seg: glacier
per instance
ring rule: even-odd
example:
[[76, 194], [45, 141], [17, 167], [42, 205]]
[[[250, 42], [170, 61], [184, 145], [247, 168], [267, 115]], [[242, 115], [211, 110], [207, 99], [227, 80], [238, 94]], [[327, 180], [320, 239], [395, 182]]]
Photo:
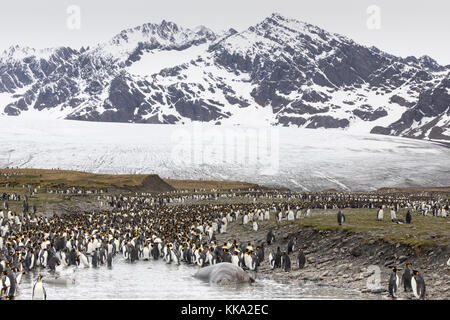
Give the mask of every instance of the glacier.
[[186, 179], [230, 180], [252, 182], [267, 186], [281, 186], [300, 191], [318, 191], [331, 188], [345, 191], [370, 190], [386, 187], [450, 186], [450, 148], [436, 142], [380, 135], [355, 133], [340, 129], [307, 129], [287, 127], [215, 125], [205, 123], [182, 125], [137, 124], [79, 121], [71, 120], [50, 120], [45, 118], [0, 116], [0, 168], [8, 167], [77, 170], [97, 173], [132, 174], [156, 173], [163, 178]]

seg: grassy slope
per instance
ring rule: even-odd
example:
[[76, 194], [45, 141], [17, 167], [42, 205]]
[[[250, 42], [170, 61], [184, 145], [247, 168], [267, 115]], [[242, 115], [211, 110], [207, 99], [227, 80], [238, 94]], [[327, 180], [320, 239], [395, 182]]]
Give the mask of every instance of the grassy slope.
[[[70, 186], [101, 189], [110, 188], [125, 189], [140, 188], [147, 183], [145, 179], [149, 177], [157, 177], [156, 175], [142, 174], [124, 174], [120, 175], [106, 174], [96, 174], [78, 171], [60, 170], [32, 169], [0, 169], [0, 173], [6, 173], [17, 172], [23, 174], [12, 176], [7, 180], [5, 176], [0, 175], [0, 187], [5, 185], [8, 181], [11, 186], [21, 187], [30, 184], [33, 186], [41, 185], [41, 188], [50, 187], [66, 187]], [[208, 190], [214, 189], [218, 190], [243, 189], [258, 187], [258, 185], [250, 183], [234, 181], [186, 180], [162, 179], [161, 184], [165, 182], [176, 189], [183, 190], [205, 189]]]
[[377, 190], [378, 193], [408, 193], [406, 194], [413, 193], [439, 193], [445, 195], [450, 195], [450, 187], [413, 187], [407, 188], [389, 187], [385, 187]]
[[3, 185], [9, 181], [10, 186], [19, 186], [31, 184], [33, 186], [39, 185], [42, 187], [57, 187], [70, 186], [90, 188], [118, 188], [137, 187], [141, 186], [145, 178], [150, 175], [118, 175], [96, 174], [76, 171], [60, 170], [30, 169], [0, 169], [0, 173], [6, 173], [17, 172], [23, 174], [11, 176], [7, 180], [5, 176], [0, 176], [0, 185]]
[[[298, 230], [299, 225], [312, 228], [316, 230], [345, 230], [349, 232], [361, 233], [366, 234], [367, 241], [378, 239], [382, 239], [388, 242], [405, 244], [412, 247], [421, 246], [439, 246], [448, 247], [450, 244], [450, 223], [449, 219], [419, 215], [413, 212], [412, 224], [397, 224], [390, 221], [390, 212], [384, 209], [384, 221], [377, 221], [376, 218], [377, 209], [344, 209], [346, 220], [342, 226], [337, 225], [336, 210], [330, 211], [324, 213], [323, 210], [312, 210], [313, 216], [292, 221], [282, 221], [280, 225], [290, 225], [290, 229], [294, 231]], [[406, 211], [401, 209], [396, 218], [404, 219]], [[268, 223], [275, 227], [277, 223], [273, 220]]]
[[223, 181], [201, 180], [184, 180], [166, 179], [162, 179], [167, 183], [180, 190], [189, 190], [200, 189], [213, 190], [211, 189], [219, 190], [242, 189], [255, 188], [260, 187], [256, 184], [236, 181]]

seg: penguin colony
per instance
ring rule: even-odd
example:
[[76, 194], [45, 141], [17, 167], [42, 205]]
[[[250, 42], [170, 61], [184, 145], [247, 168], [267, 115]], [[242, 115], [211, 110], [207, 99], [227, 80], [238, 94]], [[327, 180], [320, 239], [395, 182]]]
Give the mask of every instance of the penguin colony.
[[[412, 291], [414, 295], [417, 299], [425, 299], [426, 289], [424, 280], [419, 271], [411, 269], [411, 264], [407, 262], [404, 272], [402, 276], [402, 280], [404, 292]], [[397, 267], [393, 266], [388, 285], [389, 296], [393, 298], [397, 298], [397, 292], [400, 286], [400, 279], [397, 273], [399, 271]]]
[[[20, 215], [9, 211], [0, 211], [0, 250], [1, 300], [12, 299], [19, 294], [22, 275], [26, 272], [47, 270], [53, 273], [58, 266], [75, 267], [113, 267], [114, 257], [119, 256], [131, 263], [141, 260], [145, 261], [161, 259], [167, 263], [178, 264], [184, 263], [201, 267], [222, 262], [230, 262], [246, 270], [256, 271], [261, 264], [268, 263], [273, 269], [280, 268], [288, 273], [292, 267], [291, 257], [296, 253], [295, 261], [298, 268], [304, 268], [307, 259], [301, 248], [296, 248], [296, 237], [289, 240], [286, 250], [271, 249], [267, 260], [264, 255], [264, 243], [241, 242], [235, 239], [220, 243], [215, 238], [216, 233], [226, 233], [228, 224], [235, 221], [251, 225], [253, 230], [258, 231], [258, 221], [268, 220], [273, 215], [279, 220], [294, 220], [302, 216], [309, 216], [311, 208], [338, 209], [338, 224], [345, 223], [345, 217], [340, 208], [351, 207], [374, 208], [381, 203], [380, 210], [384, 207], [383, 202], [395, 208], [407, 207], [414, 211], [428, 207], [433, 200], [411, 200], [404, 196], [381, 196], [341, 193], [303, 194], [254, 191], [238, 195], [257, 199], [262, 195], [277, 201], [289, 199], [302, 200], [295, 206], [284, 204], [257, 204], [257, 200], [250, 204], [220, 204], [188, 205], [183, 203], [190, 199], [216, 199], [220, 197], [235, 197], [235, 193], [209, 194], [163, 194], [157, 197], [143, 194], [131, 196], [99, 196], [113, 211], [85, 213], [48, 217], [39, 216], [24, 209]], [[411, 289], [416, 297], [421, 299], [425, 298], [425, 282], [420, 273], [409, 266], [403, 276], [404, 290]], [[46, 299], [46, 292], [42, 282], [43, 276], [39, 275], [33, 288], [33, 299]], [[400, 284], [397, 269], [393, 268], [389, 286], [389, 294], [394, 297]], [[267, 233], [266, 243], [271, 246], [276, 240], [272, 230]], [[448, 210], [448, 203], [441, 204], [441, 210]], [[171, 203], [182, 203], [183, 205], [167, 205]]]

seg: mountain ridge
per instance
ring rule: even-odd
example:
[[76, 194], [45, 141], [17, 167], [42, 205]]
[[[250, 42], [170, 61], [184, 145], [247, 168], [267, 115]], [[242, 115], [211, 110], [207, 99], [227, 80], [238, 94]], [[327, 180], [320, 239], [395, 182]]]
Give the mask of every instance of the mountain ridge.
[[0, 114], [12, 116], [40, 115], [44, 117], [94, 121], [179, 124], [200, 121], [218, 124], [242, 124], [252, 122], [274, 125], [313, 128], [339, 128], [350, 131], [401, 136], [423, 139], [450, 140], [450, 66], [442, 66], [429, 56], [400, 58], [373, 47], [363, 46], [344, 36], [329, 32], [316, 26], [274, 13], [259, 23], [240, 32], [231, 28], [220, 35], [205, 27], [184, 28], [173, 22], [149, 23], [123, 30], [106, 42], [78, 50], [67, 47], [38, 50], [26, 47], [12, 46], [0, 55]]

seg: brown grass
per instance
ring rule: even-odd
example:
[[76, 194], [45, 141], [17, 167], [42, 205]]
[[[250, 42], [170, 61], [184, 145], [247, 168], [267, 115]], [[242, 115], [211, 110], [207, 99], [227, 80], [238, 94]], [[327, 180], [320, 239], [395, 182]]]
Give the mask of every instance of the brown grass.
[[21, 175], [10, 176], [8, 179], [2, 175], [0, 177], [0, 185], [3, 186], [7, 183], [9, 183], [11, 187], [19, 187], [30, 185], [35, 186], [39, 185], [42, 187], [72, 187], [99, 188], [127, 188], [138, 187], [142, 185], [144, 181], [149, 175], [121, 175], [97, 174], [77, 171], [63, 170], [31, 169], [0, 169], [0, 173], [20, 173]]
[[5, 176], [0, 176], [0, 188], [7, 183], [12, 187], [20, 187], [30, 185], [35, 186], [39, 185], [43, 188], [47, 187], [50, 188], [80, 187], [102, 189], [110, 188], [123, 189], [145, 189], [146, 186], [151, 190], [152, 184], [158, 184], [158, 191], [165, 191], [164, 186], [166, 183], [175, 189], [186, 190], [204, 189], [209, 191], [213, 189], [218, 190], [243, 189], [247, 190], [250, 188], [262, 188], [256, 184], [236, 181], [191, 180], [161, 179], [156, 175], [142, 174], [97, 174], [79, 171], [63, 170], [33, 169], [0, 169], [0, 173], [20, 173], [21, 175], [10, 176], [8, 180]]
[[179, 190], [196, 190], [200, 189], [211, 190], [213, 189], [218, 190], [243, 189], [256, 188], [261, 188], [257, 184], [235, 181], [224, 181], [202, 180], [184, 180], [166, 179], [162, 179], [167, 183], [171, 185], [175, 188]]
[[[404, 244], [414, 248], [418, 248], [428, 246], [435, 246], [448, 247], [450, 244], [450, 220], [448, 219], [420, 215], [416, 213], [412, 213], [412, 224], [398, 224], [391, 222], [388, 210], [384, 209], [384, 221], [376, 221], [376, 214], [378, 209], [343, 209], [347, 221], [341, 226], [338, 225], [336, 216], [337, 210], [327, 210], [326, 214], [323, 210], [311, 210], [313, 215], [309, 217], [303, 217], [299, 220], [290, 221], [282, 221], [280, 225], [290, 225], [292, 232], [300, 226], [310, 227], [316, 230], [328, 230], [332, 231], [343, 230], [356, 233], [362, 233], [366, 235], [367, 239], [381, 239], [387, 242]], [[404, 219], [406, 210], [400, 210], [396, 217], [400, 219]], [[269, 222], [274, 227], [277, 225], [273, 219]]]

